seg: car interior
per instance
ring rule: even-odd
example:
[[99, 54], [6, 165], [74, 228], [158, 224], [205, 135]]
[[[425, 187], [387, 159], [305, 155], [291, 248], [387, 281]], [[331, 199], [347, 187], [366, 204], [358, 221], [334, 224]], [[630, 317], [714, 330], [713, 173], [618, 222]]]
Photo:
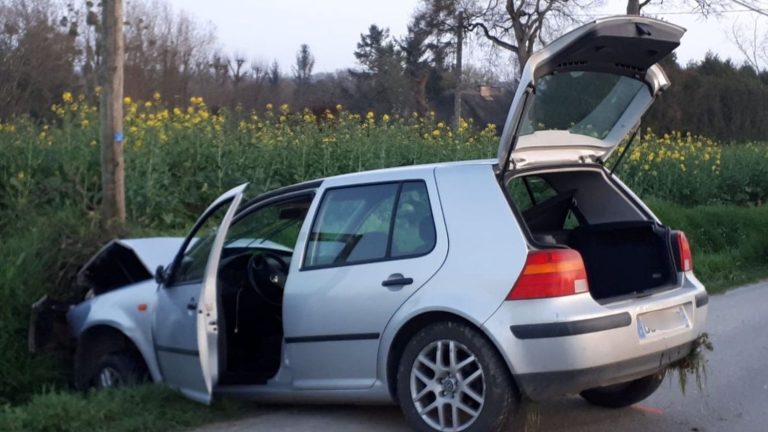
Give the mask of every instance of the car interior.
[[223, 316], [219, 340], [220, 376], [219, 383], [224, 384], [263, 384], [279, 371], [283, 336], [282, 314], [283, 292], [296, 240], [312, 199], [311, 194], [260, 208], [242, 210], [236, 217], [227, 236], [218, 273], [219, 299]]
[[629, 295], [645, 294], [671, 286], [677, 282], [671, 231], [665, 226], [657, 223], [643, 212], [626, 196], [619, 191], [602, 172], [594, 170], [575, 170], [550, 172], [512, 178], [506, 186], [510, 196], [518, 209], [535, 245], [542, 247], [568, 247], [579, 251], [585, 263], [591, 295], [597, 300], [612, 299]]

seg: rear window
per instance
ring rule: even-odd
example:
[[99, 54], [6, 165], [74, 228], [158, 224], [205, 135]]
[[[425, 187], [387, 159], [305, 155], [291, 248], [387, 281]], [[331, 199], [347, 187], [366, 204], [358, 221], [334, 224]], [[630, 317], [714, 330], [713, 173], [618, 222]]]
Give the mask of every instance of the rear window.
[[639, 92], [648, 90], [643, 82], [628, 77], [596, 72], [569, 72], [545, 76], [537, 80], [534, 99], [521, 128], [521, 135], [527, 135], [538, 131], [553, 130], [566, 130], [575, 134], [590, 136], [602, 140], [608, 135]]

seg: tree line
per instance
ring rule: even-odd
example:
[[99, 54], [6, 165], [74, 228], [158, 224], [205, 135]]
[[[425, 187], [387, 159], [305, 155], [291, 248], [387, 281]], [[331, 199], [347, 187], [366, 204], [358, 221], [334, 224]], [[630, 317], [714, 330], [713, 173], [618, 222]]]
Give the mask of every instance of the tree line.
[[[435, 111], [442, 120], [450, 120], [457, 88], [464, 100], [463, 114], [480, 124], [502, 120], [514, 90], [514, 64], [522, 64], [534, 50], [580, 22], [598, 1], [546, 1], [422, 0], [412, 16], [405, 35], [392, 35], [388, 29], [371, 23], [353, 49], [358, 67], [329, 73], [316, 73], [310, 45], [297, 46], [296, 63], [287, 67], [275, 61], [265, 64], [238, 53], [226, 53], [216, 45], [216, 30], [159, 0], [138, 0], [130, 2], [125, 15], [125, 95], [137, 100], [151, 100], [157, 92], [171, 105], [185, 105], [192, 96], [202, 96], [213, 109], [262, 109], [268, 102], [315, 110], [333, 109], [338, 103], [355, 112], [377, 111], [405, 115]], [[100, 3], [80, 0], [63, 3], [57, 0], [0, 0], [0, 121], [24, 115], [41, 121], [52, 119], [51, 105], [60, 101], [63, 92], [81, 93], [95, 103], [100, 60]], [[645, 117], [644, 125], [657, 131], [684, 130], [726, 140], [765, 140], [768, 135], [768, 73], [752, 62], [741, 64], [709, 54], [700, 61], [680, 66], [673, 55], [663, 61], [673, 85]], [[485, 44], [490, 54], [486, 60], [463, 65], [460, 81], [456, 73], [456, 47], [461, 31], [475, 45]], [[650, 2], [628, 1], [628, 12], [637, 13]], [[712, 2], [691, 1], [703, 13], [712, 12]], [[495, 87], [492, 97], [480, 97], [480, 85]], [[507, 65], [503, 79], [494, 63], [494, 56]]]

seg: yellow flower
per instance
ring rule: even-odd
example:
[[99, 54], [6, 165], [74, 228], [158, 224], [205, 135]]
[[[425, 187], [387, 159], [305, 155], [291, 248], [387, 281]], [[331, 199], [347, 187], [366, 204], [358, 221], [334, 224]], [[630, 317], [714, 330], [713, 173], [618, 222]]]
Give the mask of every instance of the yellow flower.
[[158, 92], [154, 92], [153, 97], [153, 99], [157, 102], [159, 102], [161, 99], [161, 94]]
[[67, 103], [69, 103], [73, 101], [73, 96], [71, 92], [64, 92], [62, 96], [62, 100]]
[[375, 113], [371, 111], [369, 111], [366, 115], [366, 119], [370, 121], [375, 119]]
[[130, 97], [126, 96], [123, 100], [124, 105], [131, 105], [132, 103], [132, 99]]
[[382, 122], [387, 123], [390, 121], [390, 116], [388, 114], [384, 114], [382, 117]]
[[85, 119], [81, 121], [81, 126], [83, 129], [87, 129], [89, 126], [90, 125], [89, 120]]
[[23, 181], [25, 178], [25, 172], [23, 171], [19, 171], [16, 176], [19, 181]]
[[463, 131], [467, 129], [468, 129], [469, 126], [466, 120], [462, 118], [460, 118], [459, 123], [459, 131]]
[[273, 104], [271, 103], [267, 103], [266, 106], [266, 110], [267, 110], [271, 111], [273, 108]]
[[440, 137], [441, 133], [439, 129], [436, 129], [432, 131], [432, 136], [438, 138], [436, 137]]
[[341, 104], [337, 104], [335, 107], [335, 108], [337, 112], [341, 112], [343, 110], [343, 106]]
[[286, 103], [285, 103], [280, 106], [280, 110], [283, 114], [287, 114], [288, 113], [290, 109], [289, 110], [289, 105]]
[[147, 110], [148, 109], [152, 107], [152, 102], [148, 101], [146, 102], [145, 102], [144, 106]]

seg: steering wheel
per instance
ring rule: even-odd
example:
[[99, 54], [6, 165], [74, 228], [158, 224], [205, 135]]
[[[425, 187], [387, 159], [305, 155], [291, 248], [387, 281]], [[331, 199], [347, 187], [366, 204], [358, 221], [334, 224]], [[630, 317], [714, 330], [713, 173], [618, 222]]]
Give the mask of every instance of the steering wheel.
[[288, 263], [278, 254], [271, 252], [260, 252], [254, 254], [249, 260], [247, 267], [247, 272], [249, 281], [254, 291], [268, 303], [273, 306], [282, 306], [283, 292], [289, 268]]

